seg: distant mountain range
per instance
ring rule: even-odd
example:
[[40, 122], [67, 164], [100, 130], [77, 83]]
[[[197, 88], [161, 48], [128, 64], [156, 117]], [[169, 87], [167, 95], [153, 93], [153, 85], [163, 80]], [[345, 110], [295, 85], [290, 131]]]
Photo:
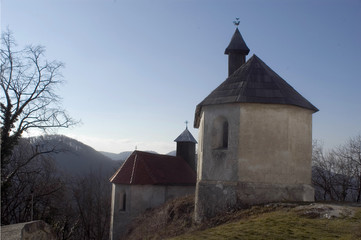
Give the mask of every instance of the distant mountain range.
[[103, 152], [105, 151], [100, 151], [98, 152], [109, 158], [116, 161], [116, 160], [123, 161], [124, 161], [131, 155], [132, 151], [127, 151], [116, 154], [117, 153]]
[[[134, 151], [125, 151], [117, 154], [115, 153], [106, 152], [102, 151], [99, 151], [100, 153], [113, 160], [121, 161], [125, 161], [132, 153]], [[176, 151], [175, 150], [165, 154], [168, 155], [174, 156], [176, 155]], [[148, 152], [152, 153], [156, 153], [158, 152], [152, 151], [145, 151]]]
[[115, 161], [108, 157], [102, 154], [91, 147], [76, 140], [62, 135], [46, 135], [34, 138], [33, 137], [32, 143], [35, 144], [50, 147], [54, 147], [56, 150], [56, 152], [50, 153], [49, 157], [54, 160], [54, 162], [59, 170], [64, 174], [75, 176], [80, 176], [92, 172], [103, 175], [109, 177], [120, 167], [123, 161]]
[[[75, 176], [82, 175], [92, 172], [100, 172], [107, 177], [111, 177], [114, 173], [131, 154], [134, 151], [127, 151], [116, 154], [107, 152], [97, 151], [91, 147], [81, 142], [63, 135], [47, 135], [33, 138], [32, 142], [46, 146], [52, 146], [57, 149], [57, 153], [48, 154], [54, 161], [59, 170], [66, 174]], [[170, 155], [175, 155], [175, 150], [167, 154]], [[147, 151], [150, 152], [157, 153], [153, 151]]]

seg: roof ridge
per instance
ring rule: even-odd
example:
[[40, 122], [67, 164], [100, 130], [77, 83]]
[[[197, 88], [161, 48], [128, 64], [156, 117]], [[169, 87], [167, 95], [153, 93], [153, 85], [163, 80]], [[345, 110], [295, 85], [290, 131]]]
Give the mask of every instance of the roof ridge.
[[[312, 106], [313, 106], [312, 103], [311, 103], [304, 97], [291, 85], [286, 81], [278, 74], [271, 68], [265, 63], [260, 59], [258, 58], [265, 66], [265, 70], [268, 71], [269, 71], [274, 74], [278, 79], [279, 77], [279, 81], [274, 81], [274, 82], [277, 86], [278, 87], [280, 92], [284, 95], [286, 95], [286, 88], [281, 86], [281, 85], [285, 85], [286, 86], [292, 91], [297, 94], [293, 94], [289, 97], [296, 100], [297, 98], [301, 98], [304, 102], [305, 101]], [[300, 107], [305, 107], [297, 104], [293, 104]], [[319, 110], [316, 107], [317, 111]]]
[[135, 158], [134, 159], [132, 171], [130, 180], [130, 184], [132, 184], [133, 180], [133, 179], [135, 175], [134, 172], [135, 174], [135, 168], [137, 161], [137, 154], [135, 154]]
[[120, 171], [122, 170], [127, 161], [134, 153], [134, 151], [128, 158], [124, 160], [124, 161], [120, 167], [118, 169], [112, 176], [113, 177], [110, 177], [109, 181], [112, 182]]
[[[144, 167], [146, 170], [146, 171], [151, 179], [153, 180], [153, 183], [157, 183], [157, 179], [156, 178], [153, 174], [148, 165], [147, 161], [145, 161], [145, 160], [141, 158], [142, 160], [142, 164], [143, 162]], [[160, 155], [159, 153], [158, 155]]]
[[[240, 85], [240, 90], [236, 98], [236, 101], [240, 101], [242, 96], [243, 96], [245, 92], [248, 85], [250, 79], [249, 78], [245, 79], [245, 80], [240, 82], [241, 87]], [[255, 54], [253, 54], [253, 56], [244, 64], [237, 70], [235, 71], [245, 71], [246, 75], [247, 74], [249, 70], [249, 66], [251, 63], [250, 59], [251, 60]], [[248, 64], [248, 65], [245, 64], [249, 63]], [[237, 77], [235, 76], [234, 76], [235, 78]], [[242, 85], [241, 83], [242, 82]]]

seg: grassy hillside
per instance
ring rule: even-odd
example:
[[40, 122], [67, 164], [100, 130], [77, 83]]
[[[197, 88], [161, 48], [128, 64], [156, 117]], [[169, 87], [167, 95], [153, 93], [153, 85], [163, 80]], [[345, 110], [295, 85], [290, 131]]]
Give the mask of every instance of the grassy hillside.
[[134, 221], [126, 239], [218, 239], [310, 239], [361, 239], [361, 207], [335, 204], [325, 204], [321, 203], [313, 204], [302, 204], [278, 203], [256, 206], [223, 214], [212, 219], [200, 225], [195, 225], [191, 222], [194, 211], [193, 197], [187, 197], [171, 201], [156, 209], [149, 210], [145, 214]]
[[284, 240], [294, 239], [361, 239], [361, 211], [359, 210], [355, 216], [350, 218], [321, 219], [317, 218], [310, 218], [306, 216], [303, 216], [292, 210], [286, 209], [288, 210], [276, 210], [273, 212], [259, 214], [234, 222], [220, 225], [220, 226], [201, 231], [197, 231], [174, 238], [172, 239], [207, 239], [211, 240], [222, 239], [253, 239], [257, 240], [262, 239], [286, 239]]

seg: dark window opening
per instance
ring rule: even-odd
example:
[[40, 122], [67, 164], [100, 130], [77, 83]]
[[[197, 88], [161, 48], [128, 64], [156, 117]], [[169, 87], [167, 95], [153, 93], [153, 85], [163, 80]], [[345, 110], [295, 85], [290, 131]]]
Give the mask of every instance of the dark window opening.
[[229, 124], [226, 118], [222, 116], [221, 116], [217, 118], [216, 118], [213, 123], [211, 137], [212, 135], [212, 148], [215, 149], [227, 149], [228, 147], [229, 128]]
[[120, 194], [119, 199], [119, 211], [125, 211], [126, 209], [126, 194], [124, 193], [122, 194]]
[[222, 148], [228, 148], [228, 123], [226, 120], [223, 124], [223, 135], [222, 144]]
[[123, 199], [123, 208], [122, 206], [124, 212], [126, 209], [126, 195], [124, 192]]

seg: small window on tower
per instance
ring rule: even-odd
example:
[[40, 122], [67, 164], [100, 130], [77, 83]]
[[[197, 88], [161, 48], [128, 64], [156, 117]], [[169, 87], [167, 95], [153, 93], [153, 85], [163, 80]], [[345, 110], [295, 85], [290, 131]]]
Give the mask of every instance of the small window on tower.
[[223, 124], [222, 142], [222, 148], [228, 148], [228, 123], [226, 120]]
[[215, 149], [226, 149], [228, 148], [229, 126], [228, 122], [226, 118], [222, 116], [220, 116], [214, 120], [212, 130], [212, 148]]
[[125, 211], [126, 209], [126, 193], [120, 193], [118, 197], [118, 207], [119, 211]]

